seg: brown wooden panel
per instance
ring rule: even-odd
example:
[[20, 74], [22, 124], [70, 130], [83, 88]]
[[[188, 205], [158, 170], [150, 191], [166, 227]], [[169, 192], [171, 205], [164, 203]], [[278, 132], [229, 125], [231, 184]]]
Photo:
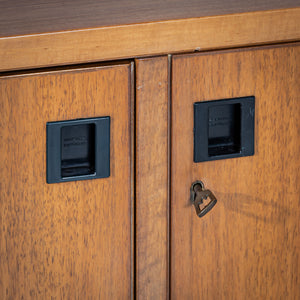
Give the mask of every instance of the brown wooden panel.
[[295, 41], [300, 39], [300, 8], [289, 8], [276, 10], [242, 13], [214, 16], [194, 18], [145, 23], [140, 23], [129, 25], [101, 27], [88, 29], [21, 36], [0, 38], [0, 70], [5, 71], [13, 69], [30, 68], [101, 61], [149, 55], [159, 55], [187, 51], [192, 52], [207, 49], [225, 48], [249, 45], [263, 44], [287, 41]]
[[[125, 65], [44, 73], [0, 78], [0, 108], [1, 112], [0, 127], [0, 166], [0, 299], [129, 299], [131, 288], [131, 219], [130, 116], [130, 63]], [[79, 118], [107, 116], [111, 116], [111, 174], [110, 178], [51, 184], [46, 184], [46, 122]]]
[[[171, 299], [300, 299], [300, 262], [299, 257], [300, 231], [300, 160], [299, 156], [300, 142], [300, 104], [299, 91], [300, 49], [299, 45], [274, 48], [261, 48], [235, 51], [208, 53], [201, 55], [186, 55], [174, 57], [173, 65], [172, 112], [172, 157], [171, 244]], [[193, 163], [193, 103], [199, 101], [248, 96], [256, 96], [255, 121], [255, 156], [198, 163]], [[192, 182], [199, 178], [218, 198], [218, 204], [203, 218], [198, 218], [189, 200], [189, 190]]]
[[166, 299], [168, 291], [168, 215], [168, 123], [168, 59], [165, 55], [164, 57], [136, 60], [136, 291], [137, 299]]
[[1, 1], [0, 6], [0, 36], [10, 36], [69, 30], [127, 24], [175, 19], [209, 16], [247, 12], [263, 10], [280, 9], [300, 6], [300, 0], [270, 0], [256, 1], [228, 0], [225, 5], [223, 0], [177, 0], [167, 1], [155, 0], [151, 1], [129, 0], [122, 1], [116, 0], [85, 0], [87, 1], [78, 0], [50, 1], [18, 0], [17, 4], [12, 1]]

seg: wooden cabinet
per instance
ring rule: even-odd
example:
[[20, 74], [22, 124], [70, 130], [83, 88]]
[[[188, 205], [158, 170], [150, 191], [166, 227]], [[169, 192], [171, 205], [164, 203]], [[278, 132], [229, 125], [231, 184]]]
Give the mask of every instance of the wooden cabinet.
[[[299, 184], [300, 116], [299, 80], [300, 76], [300, 49], [299, 45], [223, 51], [193, 55], [178, 55], [173, 58], [172, 80], [172, 117], [171, 210], [171, 299], [297, 299], [299, 295], [299, 212], [300, 188]], [[193, 162], [193, 135], [194, 117], [193, 103], [203, 101], [240, 97], [255, 96], [255, 151], [254, 156], [243, 157], [197, 163]], [[192, 182], [202, 180], [218, 199], [216, 206], [204, 217], [199, 219], [189, 201], [189, 192]]]
[[[0, 242], [0, 299], [93, 299], [130, 299], [132, 280], [132, 238], [131, 219], [132, 195], [131, 102], [131, 63], [120, 64], [120, 65], [70, 69], [61, 71], [33, 72], [26, 74], [2, 76], [0, 80], [1, 117], [0, 124], [1, 179], [0, 204], [1, 217]], [[100, 179], [46, 184], [46, 122], [101, 116], [111, 116], [110, 177]]]
[[[183, 0], [167, 1], [88, 1], [38, 2], [21, 0], [18, 7], [7, 2], [0, 4], [0, 292], [0, 299], [298, 299], [300, 295], [299, 268], [300, 135], [299, 120], [300, 4], [298, 0], [266, 0], [255, 3], [239, 0], [224, 2], [220, 0], [206, 1]], [[92, 118], [110, 116], [110, 177], [48, 184], [46, 178], [47, 161], [46, 122]], [[195, 163], [193, 157], [194, 102], [255, 96], [254, 155], [243, 157]], [[203, 219], [198, 217], [190, 200], [190, 186], [196, 180], [201, 180], [215, 195], [219, 202]]]
[[[297, 299], [299, 295], [299, 262], [298, 258], [299, 244], [299, 151], [300, 147], [299, 126], [300, 107], [299, 102], [299, 65], [300, 51], [299, 44], [282, 45], [218, 51], [195, 54], [173, 55], [169, 72], [167, 56], [136, 60], [136, 198], [136, 291], [139, 298], [162, 299], [216, 299]], [[194, 163], [194, 115], [193, 104], [197, 102], [242, 97], [255, 96], [255, 123], [254, 156]], [[204, 218], [198, 218], [190, 199], [190, 187], [195, 180], [202, 180], [218, 199], [217, 205]], [[169, 266], [165, 264], [167, 258], [170, 262]]]

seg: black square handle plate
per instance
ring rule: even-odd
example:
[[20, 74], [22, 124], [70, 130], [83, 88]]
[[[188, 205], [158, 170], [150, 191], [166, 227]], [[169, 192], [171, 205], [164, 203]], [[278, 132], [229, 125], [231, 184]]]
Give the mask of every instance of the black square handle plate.
[[194, 162], [199, 162], [215, 160], [254, 155], [254, 132], [255, 110], [255, 96], [236, 98], [198, 102], [194, 103]]
[[98, 117], [100, 118], [80, 119], [47, 123], [47, 183], [53, 183], [80, 180], [109, 177], [110, 175], [110, 117]]

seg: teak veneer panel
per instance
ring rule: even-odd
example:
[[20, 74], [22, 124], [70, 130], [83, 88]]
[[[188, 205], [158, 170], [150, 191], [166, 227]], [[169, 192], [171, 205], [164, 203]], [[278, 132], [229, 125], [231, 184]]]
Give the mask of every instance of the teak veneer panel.
[[136, 293], [137, 299], [167, 299], [168, 291], [168, 235], [168, 217], [169, 213], [168, 206], [169, 191], [168, 170], [168, 115], [169, 111], [168, 92], [169, 87], [168, 62], [168, 56], [136, 60]]
[[[70, 70], [66, 71], [31, 74], [20, 76], [0, 77], [0, 109], [1, 113], [0, 126], [0, 256], [0, 299], [130, 299], [132, 279], [131, 274], [131, 254], [133, 250], [131, 244], [131, 163], [130, 124], [131, 90], [130, 84], [131, 72], [131, 64]], [[111, 141], [110, 145], [111, 163], [111, 174], [109, 178], [50, 184], [46, 184], [46, 122], [102, 116], [111, 116]]]
[[152, 22], [127, 25], [121, 25], [38, 34], [4, 37], [0, 38], [0, 71], [80, 63], [129, 58], [140, 56], [145, 56], [183, 52], [187, 52], [216, 48], [224, 48], [291, 41], [296, 41], [300, 39], [300, 8], [288, 8], [284, 9], [252, 12], [223, 15]]
[[300, 6], [300, 0], [264, 0], [258, 1], [228, 0], [225, 5], [223, 0], [174, 0], [170, 1], [154, 0], [150, 1], [146, 0], [84, 0], [50, 0], [37, 1], [31, 0], [5, 1], [0, 1], [0, 37], [11, 36], [15, 36], [71, 30], [121, 25], [178, 19], [221, 15], [266, 10], [290, 8]]
[[[273, 299], [300, 299], [300, 262], [299, 258], [300, 242], [300, 159], [299, 155], [300, 143], [300, 90], [300, 45], [262, 48], [234, 51], [224, 51], [194, 55], [180, 55], [173, 58], [172, 105], [171, 226], [171, 299]], [[255, 95], [255, 156], [198, 163], [193, 163], [193, 103], [197, 102]], [[198, 218], [189, 198], [190, 185], [196, 180], [202, 180], [207, 188], [213, 192], [218, 200], [216, 206], [202, 218]]]

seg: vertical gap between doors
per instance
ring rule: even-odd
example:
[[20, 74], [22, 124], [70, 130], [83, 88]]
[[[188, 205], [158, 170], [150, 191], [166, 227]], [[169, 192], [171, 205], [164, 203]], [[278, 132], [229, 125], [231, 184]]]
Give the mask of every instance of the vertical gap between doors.
[[168, 195], [167, 200], [168, 198], [167, 205], [167, 230], [168, 232], [167, 253], [167, 299], [171, 299], [171, 154], [172, 156], [171, 149], [171, 132], [172, 100], [172, 55], [169, 54], [168, 57]]
[[135, 63], [133, 60], [131, 63], [130, 81], [131, 79], [130, 115], [131, 144], [131, 300], [136, 299], [136, 162], [135, 164], [136, 158], [136, 70]]

